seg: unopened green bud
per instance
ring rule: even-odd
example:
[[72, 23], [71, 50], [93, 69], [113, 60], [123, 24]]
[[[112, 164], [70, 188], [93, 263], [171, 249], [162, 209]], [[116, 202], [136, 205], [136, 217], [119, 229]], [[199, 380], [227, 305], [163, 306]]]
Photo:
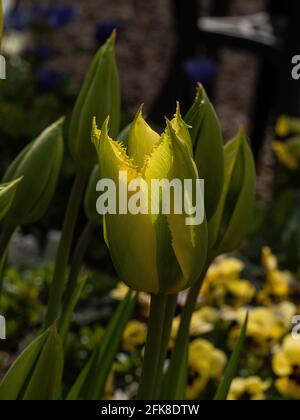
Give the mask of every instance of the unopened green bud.
[[242, 129], [237, 136], [225, 146], [224, 150], [225, 154], [225, 179], [222, 196], [217, 211], [209, 224], [209, 236], [210, 248], [214, 256], [230, 252], [238, 248], [250, 229], [254, 206], [256, 177], [253, 155], [247, 140], [245, 133]]
[[22, 178], [17, 179], [17, 180], [10, 182], [6, 184], [0, 184], [0, 220], [1, 222], [8, 212], [14, 200], [16, 192], [17, 189], [19, 184], [22, 180]]
[[97, 155], [93, 146], [90, 141], [92, 128], [93, 119], [95, 116], [97, 124], [101, 126], [107, 117], [111, 115], [111, 134], [116, 137], [119, 132], [120, 118], [121, 111], [120, 86], [118, 72], [116, 64], [115, 51], [115, 31], [107, 42], [100, 49], [94, 58], [74, 108], [70, 122], [69, 133], [69, 146], [71, 154], [77, 166], [84, 168], [92, 168], [97, 162]]
[[100, 174], [99, 165], [95, 165], [90, 177], [86, 191], [85, 195], [84, 204], [85, 211], [87, 218], [89, 221], [99, 225], [102, 221], [102, 217], [98, 213], [96, 207], [96, 203], [99, 195], [96, 190], [98, 182], [100, 178]]
[[224, 159], [223, 142], [221, 130], [218, 118], [214, 109], [203, 87], [199, 86], [197, 90], [195, 101], [185, 117], [185, 121], [190, 127], [190, 133], [193, 145], [194, 155], [194, 159], [198, 169], [199, 177], [205, 181], [205, 204], [207, 220], [209, 221], [216, 211], [222, 192], [224, 180]]
[[61, 119], [48, 128], [34, 141], [27, 146], [12, 163], [4, 176], [3, 182], [7, 183], [18, 179], [22, 177], [22, 181], [16, 191], [14, 200], [8, 212], [5, 222], [12, 225], [21, 225], [32, 224], [41, 218], [48, 208], [54, 194], [62, 162], [64, 148], [63, 143], [62, 129], [64, 120]]

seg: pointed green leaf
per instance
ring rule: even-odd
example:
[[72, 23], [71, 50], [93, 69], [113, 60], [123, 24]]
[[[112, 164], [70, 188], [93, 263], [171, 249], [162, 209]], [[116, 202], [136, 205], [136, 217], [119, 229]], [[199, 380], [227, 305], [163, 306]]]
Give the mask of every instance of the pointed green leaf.
[[75, 400], [79, 399], [86, 400], [97, 400], [102, 399], [107, 379], [111, 370], [114, 359], [119, 348], [124, 329], [131, 315], [136, 303], [136, 294], [131, 291], [129, 291], [125, 299], [120, 304], [113, 316], [106, 330], [99, 347], [93, 354], [86, 366], [80, 374], [67, 397], [67, 400]]
[[63, 309], [61, 318], [60, 323], [59, 333], [63, 343], [65, 343], [66, 338], [70, 327], [74, 310], [79, 300], [87, 280], [87, 276], [84, 276], [83, 278], [79, 280], [75, 289], [72, 295], [68, 301], [67, 303], [68, 303]]
[[59, 336], [55, 327], [51, 327], [49, 330], [47, 339], [43, 346], [36, 364], [32, 372], [24, 393], [23, 400], [58, 400], [60, 396], [61, 392], [63, 368], [63, 349], [60, 337]]
[[225, 147], [225, 179], [222, 196], [216, 213], [209, 223], [209, 249], [213, 249], [212, 253], [214, 257], [223, 253], [231, 252], [237, 248], [245, 237], [249, 230], [254, 207], [256, 176], [253, 155], [247, 140], [245, 133], [242, 129], [239, 134], [230, 142]]
[[39, 357], [42, 349], [48, 337], [48, 330], [42, 334], [29, 345], [20, 355], [13, 364], [1, 382], [0, 387], [0, 400], [17, 400], [21, 398], [22, 392]]
[[248, 321], [248, 313], [246, 318], [239, 337], [234, 350], [231, 357], [226, 369], [224, 376], [215, 396], [214, 400], [218, 401], [222, 401], [227, 399], [228, 394], [230, 390], [231, 384], [235, 376], [236, 376], [242, 348], [243, 347], [247, 331]]

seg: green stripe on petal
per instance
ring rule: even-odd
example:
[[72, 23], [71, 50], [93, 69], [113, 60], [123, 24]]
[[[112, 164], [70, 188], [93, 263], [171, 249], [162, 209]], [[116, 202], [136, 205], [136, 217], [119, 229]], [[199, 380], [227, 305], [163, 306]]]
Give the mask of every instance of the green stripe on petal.
[[[206, 218], [203, 223], [199, 225], [187, 225], [186, 222], [188, 215], [184, 214], [172, 214], [168, 216], [169, 225], [172, 235], [172, 243], [174, 251], [183, 274], [181, 289], [188, 287], [198, 279], [201, 273], [206, 260], [208, 235]], [[171, 123], [167, 120], [167, 132], [171, 139], [173, 150], [173, 159], [172, 178], [177, 178], [183, 181], [189, 179], [193, 181], [193, 193], [195, 190], [196, 182], [198, 175], [196, 167], [190, 155], [188, 146], [179, 139], [174, 130]]]
[[173, 164], [173, 152], [170, 138], [164, 133], [159, 144], [154, 148], [152, 153], [147, 160], [143, 172], [149, 188], [150, 193], [149, 202], [149, 208], [159, 203], [159, 214], [152, 214], [152, 219], [156, 235], [157, 254], [157, 267], [159, 275], [159, 280], [160, 292], [163, 292], [175, 289], [179, 286], [178, 282], [181, 281], [182, 275], [172, 244], [172, 235], [169, 226], [168, 219], [166, 215], [161, 214], [162, 206], [162, 190], [157, 191], [152, 188], [151, 180], [170, 180], [170, 176]]

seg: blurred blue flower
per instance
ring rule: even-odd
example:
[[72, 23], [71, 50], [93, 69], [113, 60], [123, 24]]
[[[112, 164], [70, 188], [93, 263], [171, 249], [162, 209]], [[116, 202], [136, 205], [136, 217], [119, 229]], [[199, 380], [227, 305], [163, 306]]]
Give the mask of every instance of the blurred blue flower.
[[32, 6], [31, 11], [32, 20], [35, 22], [44, 22], [44, 24], [53, 29], [56, 29], [64, 26], [70, 23], [77, 13], [77, 7], [70, 5], [62, 5], [42, 6], [36, 4]]
[[5, 26], [8, 26], [16, 30], [21, 31], [27, 28], [27, 27], [30, 23], [30, 16], [28, 13], [24, 12], [21, 10], [14, 10], [9, 13], [9, 14], [6, 19]]
[[39, 44], [36, 48], [34, 53], [35, 53], [36, 58], [43, 61], [50, 59], [52, 55], [52, 50], [48, 45], [44, 44]]
[[64, 74], [61, 72], [57, 70], [49, 68], [43, 68], [39, 70], [38, 71], [36, 75], [36, 81], [38, 88], [39, 92], [46, 92], [56, 90], [64, 79]]
[[199, 82], [206, 85], [212, 82], [215, 78], [217, 74], [218, 65], [217, 61], [212, 59], [206, 58], [198, 58], [185, 61], [183, 65], [186, 76], [194, 82]]
[[77, 8], [74, 6], [69, 5], [63, 6], [58, 6], [50, 6], [46, 12], [48, 25], [52, 28], [55, 29], [66, 25], [71, 22], [77, 13]]
[[[118, 29], [119, 24], [115, 21], [106, 20], [106, 21], [99, 22], [96, 26], [95, 31], [95, 38], [96, 42], [100, 44], [100, 45], [105, 43], [106, 41], [110, 36], [114, 29]], [[120, 31], [118, 30], [118, 36]]]

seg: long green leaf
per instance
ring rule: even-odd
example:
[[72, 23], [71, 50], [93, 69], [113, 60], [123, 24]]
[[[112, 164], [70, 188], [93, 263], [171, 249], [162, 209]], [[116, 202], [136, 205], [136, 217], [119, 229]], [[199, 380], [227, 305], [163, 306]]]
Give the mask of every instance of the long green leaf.
[[3, 255], [0, 261], [0, 296], [2, 292], [4, 276], [7, 264], [8, 256], [8, 248]]
[[130, 291], [125, 298], [120, 304], [113, 316], [106, 330], [99, 347], [92, 355], [90, 359], [73, 386], [66, 399], [69, 400], [98, 400], [103, 397], [105, 386], [114, 360], [120, 344], [124, 329], [131, 315], [136, 303], [136, 293]]
[[16, 360], [11, 367], [3, 379], [0, 385], [0, 400], [15, 400], [19, 399], [19, 397], [26, 382], [38, 358], [42, 348], [45, 343], [47, 339], [47, 332], [45, 332], [32, 342], [21, 354]]
[[78, 283], [71, 297], [63, 311], [61, 319], [60, 324], [59, 332], [63, 343], [65, 344], [67, 336], [70, 326], [72, 319], [73, 313], [76, 306], [82, 293], [82, 291], [86, 283], [87, 279], [85, 275]]
[[61, 392], [63, 365], [63, 349], [60, 337], [55, 327], [51, 327], [47, 338], [33, 372], [27, 385], [22, 400], [55, 400], [59, 399]]
[[248, 321], [248, 313], [243, 326], [238, 340], [227, 367], [222, 381], [217, 391], [216, 395], [214, 399], [216, 401], [224, 401], [226, 400], [233, 380], [236, 374], [238, 367], [240, 354], [244, 343], [247, 331]]
[[11, 367], [2, 381], [0, 385], [0, 400], [50, 400], [58, 398], [60, 391], [62, 375], [63, 353], [60, 339], [57, 333], [55, 326], [52, 326], [31, 343], [20, 355]]

